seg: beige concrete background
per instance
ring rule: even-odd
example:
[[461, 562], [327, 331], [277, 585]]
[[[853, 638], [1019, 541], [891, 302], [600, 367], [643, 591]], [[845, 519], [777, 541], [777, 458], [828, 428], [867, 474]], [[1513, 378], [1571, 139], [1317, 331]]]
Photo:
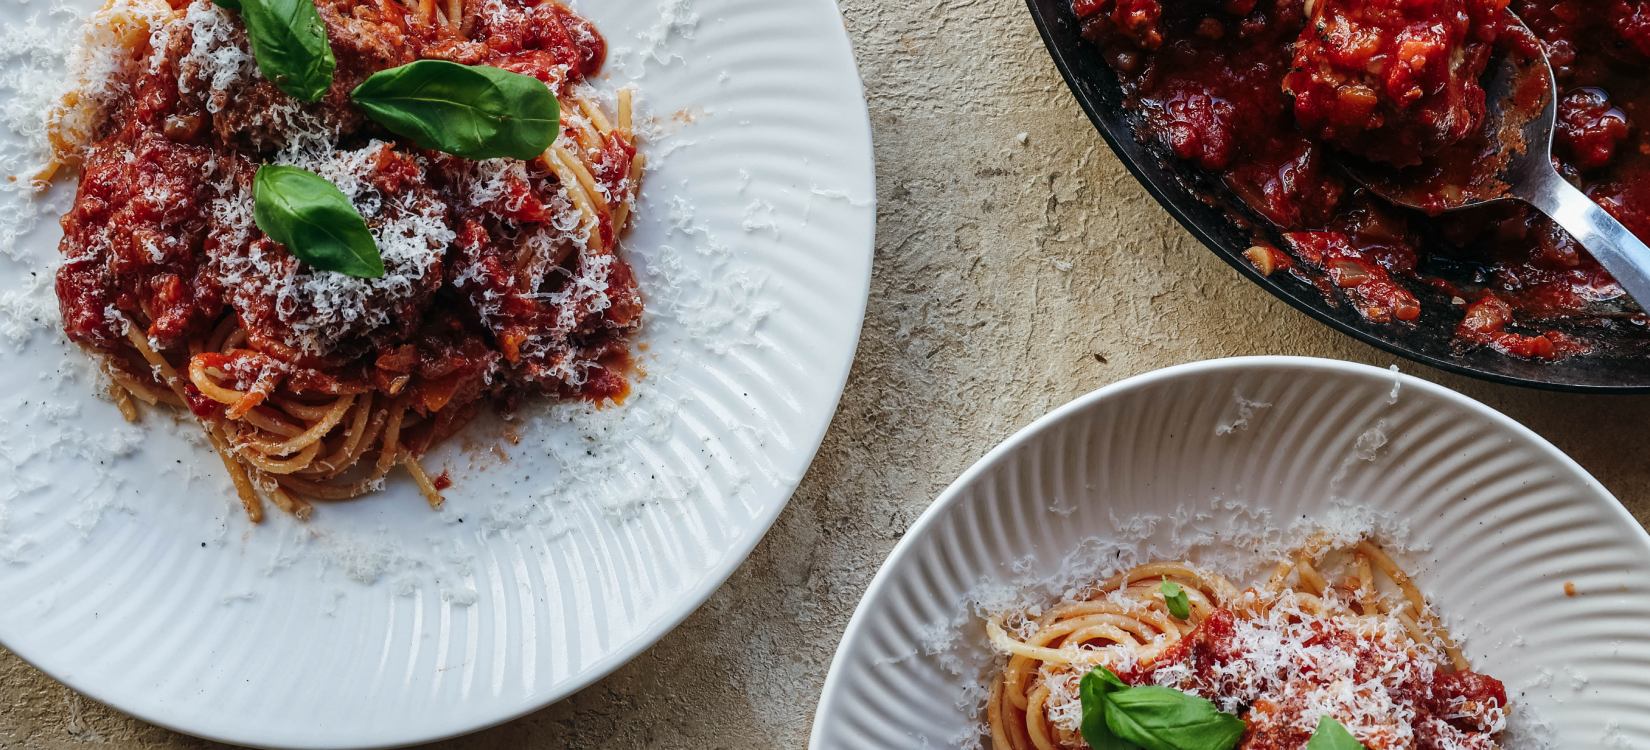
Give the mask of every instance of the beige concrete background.
[[[1523, 422], [1573, 456], [1627, 504], [1641, 523], [1650, 521], [1650, 458], [1644, 450], [1650, 398], [1588, 397], [1542, 393], [1480, 383], [1404, 363], [1321, 326], [1250, 285], [1173, 223], [1116, 161], [1064, 88], [1020, 0], [841, 0], [870, 103], [878, 168], [879, 226], [874, 281], [858, 358], [831, 431], [792, 502], [750, 558], [704, 607], [654, 647], [608, 678], [562, 703], [503, 726], [434, 746], [445, 750], [583, 748], [799, 748], [805, 746], [815, 702], [840, 633], [871, 576], [906, 528], [945, 485], [990, 447], [1049, 409], [1097, 387], [1152, 369], [1208, 358], [1254, 354], [1295, 354], [1392, 364], [1480, 399]], [[0, 649], [0, 749], [176, 749], [214, 746], [140, 722], [79, 696]]]

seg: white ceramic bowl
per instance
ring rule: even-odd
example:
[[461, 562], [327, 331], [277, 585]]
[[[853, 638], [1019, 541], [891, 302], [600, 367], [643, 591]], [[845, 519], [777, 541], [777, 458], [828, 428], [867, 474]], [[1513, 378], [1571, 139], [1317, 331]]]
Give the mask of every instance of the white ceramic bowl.
[[839, 646], [814, 720], [812, 750], [966, 746], [978, 741], [970, 710], [980, 702], [982, 679], [997, 663], [968, 604], [1016, 588], [1030, 601], [1056, 599], [1067, 581], [1145, 558], [1192, 556], [1217, 565], [1247, 565], [1264, 559], [1253, 550], [1285, 541], [1283, 529], [1302, 517], [1368, 520], [1410, 549], [1399, 556], [1459, 637], [1476, 669], [1504, 680], [1516, 705], [1508, 747], [1650, 747], [1650, 538], [1617, 501], [1578, 465], [1531, 431], [1482, 404], [1417, 378], [1346, 362], [1286, 357], [1259, 357], [1210, 361], [1170, 368], [1114, 384], [1076, 400], [1023, 429], [964, 473], [911, 528], [869, 587]]

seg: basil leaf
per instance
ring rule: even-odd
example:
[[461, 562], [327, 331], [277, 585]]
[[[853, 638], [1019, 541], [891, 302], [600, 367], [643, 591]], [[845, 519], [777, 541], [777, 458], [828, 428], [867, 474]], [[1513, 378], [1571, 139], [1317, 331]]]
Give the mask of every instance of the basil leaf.
[[1247, 725], [1235, 716], [1219, 711], [1211, 701], [1173, 689], [1155, 686], [1129, 687], [1107, 668], [1096, 666], [1079, 684], [1083, 713], [1081, 731], [1086, 741], [1096, 750], [1131, 750], [1137, 747], [1146, 750], [1232, 750], [1242, 737]]
[[559, 102], [546, 84], [536, 78], [488, 66], [468, 66], [442, 60], [426, 59], [375, 73], [352, 92], [352, 100], [369, 117], [396, 134], [413, 140], [419, 147], [474, 160], [507, 157], [530, 161], [545, 152], [560, 134]]
[[1314, 733], [1306, 746], [1306, 750], [1367, 750], [1338, 720], [1326, 715], [1322, 717]]
[[336, 68], [336, 59], [327, 37], [326, 28], [312, 0], [212, 0], [217, 6], [239, 12], [247, 30], [255, 60], [261, 73], [284, 93], [306, 102], [319, 101], [330, 88]]
[[1139, 750], [1136, 746], [1123, 740], [1111, 731], [1106, 722], [1105, 697], [1113, 692], [1130, 689], [1114, 673], [1103, 667], [1096, 667], [1083, 677], [1079, 684], [1079, 694], [1082, 710], [1080, 732], [1087, 744], [1094, 750]]
[[382, 258], [364, 219], [345, 195], [328, 180], [302, 169], [288, 166], [266, 165], [258, 170], [254, 180], [254, 219], [257, 226], [271, 239], [284, 245], [294, 256], [316, 268], [364, 278], [378, 278], [386, 274]]
[[1108, 696], [1106, 719], [1108, 726], [1115, 734], [1148, 750], [1229, 750], [1237, 744], [1246, 729], [1246, 724], [1235, 716], [1219, 711], [1211, 701], [1167, 687], [1148, 686], [1133, 688]]
[[1174, 617], [1183, 621], [1188, 620], [1190, 616], [1189, 598], [1177, 583], [1169, 581], [1165, 577], [1160, 587], [1161, 591], [1170, 614]]

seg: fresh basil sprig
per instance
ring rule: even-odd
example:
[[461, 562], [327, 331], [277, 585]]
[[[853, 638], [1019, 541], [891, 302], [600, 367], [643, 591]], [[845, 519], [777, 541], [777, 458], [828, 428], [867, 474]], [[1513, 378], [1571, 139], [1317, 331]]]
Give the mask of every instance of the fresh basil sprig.
[[352, 100], [367, 116], [398, 135], [411, 139], [421, 148], [440, 151], [463, 158], [476, 160], [506, 157], [530, 161], [545, 152], [560, 134], [560, 115], [558, 99], [545, 83], [533, 77], [488, 66], [469, 66], [442, 60], [426, 59], [375, 73], [352, 92]]
[[1168, 581], [1165, 576], [1159, 588], [1170, 614], [1177, 619], [1184, 621], [1190, 618], [1190, 606], [1188, 596], [1176, 582]]
[[259, 168], [254, 180], [254, 219], [257, 226], [271, 239], [284, 245], [295, 256], [316, 268], [364, 278], [381, 278], [386, 271], [378, 248], [363, 218], [347, 197], [329, 181], [311, 172], [292, 166], [266, 165]]
[[1108, 669], [1098, 665], [1082, 678], [1079, 687], [1082, 710], [1081, 735], [1094, 750], [1230, 750], [1239, 742], [1246, 728], [1245, 723], [1235, 716], [1220, 711], [1211, 701], [1170, 688], [1156, 686], [1130, 687]]
[[326, 28], [312, 0], [212, 0], [218, 6], [239, 12], [247, 30], [255, 60], [261, 73], [283, 92], [305, 102], [319, 101], [331, 87], [337, 63], [327, 36]]
[[1338, 720], [1326, 715], [1322, 717], [1314, 733], [1306, 746], [1306, 750], [1367, 750]]

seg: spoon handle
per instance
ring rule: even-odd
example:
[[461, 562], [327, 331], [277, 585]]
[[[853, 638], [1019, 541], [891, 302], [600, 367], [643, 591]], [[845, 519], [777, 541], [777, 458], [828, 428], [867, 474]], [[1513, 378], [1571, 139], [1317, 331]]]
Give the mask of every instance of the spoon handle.
[[1650, 310], [1650, 248], [1610, 214], [1554, 171], [1549, 171], [1550, 176], [1519, 196], [1552, 219], [1581, 244], [1615, 279], [1627, 294], [1631, 296], [1641, 309]]

